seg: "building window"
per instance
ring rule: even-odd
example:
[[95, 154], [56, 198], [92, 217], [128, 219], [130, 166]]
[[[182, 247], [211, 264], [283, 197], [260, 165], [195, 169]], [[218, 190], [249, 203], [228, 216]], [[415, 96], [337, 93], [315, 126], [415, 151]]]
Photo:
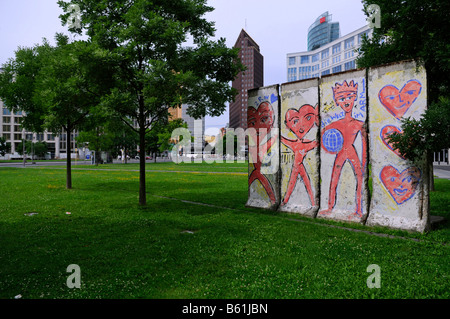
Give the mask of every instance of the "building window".
[[14, 112], [14, 115], [22, 115], [22, 111], [16, 111], [18, 112]]
[[22, 140], [22, 134], [14, 134], [14, 140]]
[[322, 75], [326, 75], [330, 74], [330, 70], [328, 69], [329, 70], [322, 71], [321, 75], [324, 76]]
[[3, 131], [6, 132], [10, 132], [11, 130], [11, 126], [9, 125], [3, 125]]
[[328, 58], [329, 54], [329, 49], [325, 49], [327, 50], [323, 50], [321, 53], [321, 58], [323, 59]]
[[299, 73], [310, 73], [311, 71], [311, 66], [307, 66], [309, 67], [300, 67], [299, 69]]
[[322, 62], [322, 68], [325, 68], [329, 66], [329, 60], [326, 60]]
[[11, 111], [9, 109], [5, 108], [3, 108], [3, 115], [11, 115]]
[[297, 68], [288, 68], [288, 81], [296, 81], [297, 79]]
[[309, 56], [301, 56], [301, 64], [305, 64], [309, 63]]
[[14, 131], [17, 132], [21, 132], [22, 130], [20, 126], [21, 125], [14, 125]]
[[333, 64], [337, 63], [341, 61], [341, 55], [338, 55], [332, 58], [332, 62]]
[[341, 52], [341, 43], [337, 44], [332, 47], [332, 53], [333, 55], [338, 53]]
[[350, 38], [346, 40], [345, 39], [344, 45], [345, 49], [348, 49], [353, 47], [354, 45], [354, 37], [352, 37]]
[[3, 117], [3, 123], [6, 124], [11, 123], [11, 118], [9, 117]]
[[320, 70], [319, 69], [319, 64], [317, 64], [313, 66], [312, 69], [313, 72], [316, 71]]
[[354, 56], [354, 50], [350, 50], [352, 51], [345, 52], [345, 59], [346, 59], [350, 58]]
[[342, 71], [342, 67], [340, 64], [339, 66], [333, 67], [332, 70], [333, 73], [337, 73]]
[[345, 70], [350, 70], [355, 68], [355, 60], [345, 63]]
[[6, 140], [10, 140], [11, 139], [11, 135], [9, 133], [7, 134], [3, 134], [3, 138]]
[[295, 65], [296, 63], [296, 57], [289, 57], [289, 65]]
[[318, 53], [312, 56], [312, 62], [317, 62], [319, 59], [319, 53]]

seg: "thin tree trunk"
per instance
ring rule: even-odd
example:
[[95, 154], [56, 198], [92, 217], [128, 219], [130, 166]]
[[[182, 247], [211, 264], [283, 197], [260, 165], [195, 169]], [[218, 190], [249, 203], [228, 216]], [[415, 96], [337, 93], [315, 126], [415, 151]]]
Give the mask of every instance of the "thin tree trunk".
[[68, 189], [72, 189], [71, 167], [71, 142], [70, 138], [71, 134], [71, 127], [69, 126], [67, 127], [66, 136], [67, 136], [66, 141], [66, 152], [67, 156], [66, 161], [66, 188]]
[[140, 168], [139, 189], [139, 205], [141, 206], [145, 206], [146, 204], [146, 186], [145, 165], [145, 133], [146, 133], [144, 125], [141, 125], [140, 128], [139, 132], [140, 138], [140, 154], [139, 158], [140, 164]]
[[434, 176], [433, 159], [431, 154], [429, 157], [428, 165], [429, 163], [429, 170], [430, 182], [429, 189], [430, 191], [434, 191], [435, 190], [434, 181]]

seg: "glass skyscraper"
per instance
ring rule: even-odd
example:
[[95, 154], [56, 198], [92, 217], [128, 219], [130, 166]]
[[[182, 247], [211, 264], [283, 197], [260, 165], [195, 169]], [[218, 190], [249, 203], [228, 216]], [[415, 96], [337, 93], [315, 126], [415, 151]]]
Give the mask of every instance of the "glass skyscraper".
[[310, 51], [292, 53], [288, 53], [286, 57], [287, 73], [287, 81], [289, 82], [323, 76], [326, 75], [351, 70], [356, 68], [356, 59], [358, 54], [358, 50], [362, 43], [363, 36], [371, 36], [372, 29], [367, 25], [365, 26], [322, 46]]
[[308, 51], [314, 50], [318, 48], [339, 38], [340, 34], [339, 22], [332, 22], [332, 16], [327, 11], [318, 17], [313, 24], [309, 27], [308, 32]]

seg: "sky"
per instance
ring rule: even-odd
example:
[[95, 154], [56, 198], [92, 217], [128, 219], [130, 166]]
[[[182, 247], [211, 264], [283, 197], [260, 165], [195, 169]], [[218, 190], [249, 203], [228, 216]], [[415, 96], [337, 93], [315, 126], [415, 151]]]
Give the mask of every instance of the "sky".
[[[332, 21], [339, 22], [341, 34], [343, 36], [367, 24], [361, 0], [279, 0], [275, 1], [261, 0], [208, 0], [208, 5], [214, 7], [214, 11], [205, 15], [206, 19], [215, 22], [216, 31], [215, 38], [225, 38], [228, 46], [233, 46], [241, 30], [245, 29], [250, 36], [259, 44], [261, 53], [264, 57], [264, 86], [283, 83], [287, 81], [286, 69], [286, 54], [307, 51], [307, 31], [310, 25], [323, 13], [327, 11], [332, 15]], [[54, 36], [57, 31], [70, 35], [66, 26], [62, 26], [59, 17], [62, 11], [57, 4], [57, 0], [0, 0], [0, 64], [4, 63], [10, 58], [14, 57], [14, 52], [19, 47], [31, 47], [42, 42], [43, 37], [47, 39], [54, 45]], [[209, 117], [205, 119], [206, 128], [221, 128], [228, 124], [228, 109], [222, 116], [213, 118]]]

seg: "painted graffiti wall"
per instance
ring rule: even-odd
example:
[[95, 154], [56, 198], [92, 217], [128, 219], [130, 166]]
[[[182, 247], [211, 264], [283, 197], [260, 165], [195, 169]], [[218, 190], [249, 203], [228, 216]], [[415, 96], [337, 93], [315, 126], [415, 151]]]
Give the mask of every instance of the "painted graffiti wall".
[[408, 117], [419, 119], [427, 108], [426, 72], [413, 61], [404, 61], [367, 70], [362, 69], [334, 74], [325, 77], [248, 90], [248, 143], [249, 175], [248, 182], [249, 192], [247, 206], [297, 213], [314, 218], [322, 218], [422, 232], [429, 228], [429, 186], [430, 177], [425, 156], [422, 164], [414, 164], [401, 156], [388, 142], [387, 136], [393, 132], [401, 132], [401, 119]]
[[279, 85], [250, 90], [248, 92], [248, 109], [247, 109], [249, 174], [248, 182], [249, 188], [249, 194], [246, 206], [273, 209], [278, 207], [280, 200], [280, 186], [279, 155], [280, 147], [279, 142], [280, 110]]
[[320, 179], [319, 170], [319, 124], [318, 79], [291, 83], [281, 85], [281, 133], [280, 137], [281, 145], [280, 163], [281, 173], [281, 201], [279, 211], [293, 212], [312, 217], [316, 216], [319, 206], [319, 183]]
[[427, 104], [426, 74], [424, 68], [418, 68], [414, 62], [409, 62], [370, 69], [369, 73], [370, 127], [370, 148], [373, 183], [373, 190], [370, 213], [366, 224], [373, 226], [378, 225], [401, 229], [421, 231], [427, 226], [428, 220], [428, 201], [427, 180], [427, 166], [414, 164], [401, 156], [389, 143], [387, 136], [393, 132], [401, 133], [401, 119], [409, 117], [417, 119], [425, 112]]
[[366, 123], [367, 117], [365, 69], [352, 72], [348, 72], [322, 78], [320, 86], [321, 116], [321, 180], [321, 204], [318, 218], [324, 218], [361, 222], [366, 218], [368, 210], [367, 173], [367, 127]]

